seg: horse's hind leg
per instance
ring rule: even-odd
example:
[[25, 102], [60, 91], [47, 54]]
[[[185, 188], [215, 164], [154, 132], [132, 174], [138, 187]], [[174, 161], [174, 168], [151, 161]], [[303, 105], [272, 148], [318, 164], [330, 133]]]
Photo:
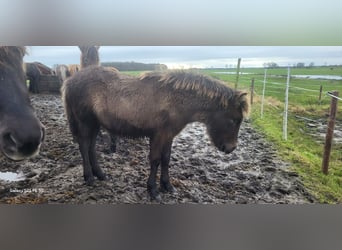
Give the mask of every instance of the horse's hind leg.
[[78, 129], [79, 133], [77, 137], [78, 139], [79, 146], [83, 161], [83, 167], [84, 179], [87, 185], [93, 185], [94, 181], [94, 176], [98, 177], [98, 179], [103, 180], [105, 179], [105, 176], [101, 169], [98, 165], [95, 152], [96, 138], [99, 131], [99, 127], [95, 123], [91, 126], [85, 124], [79, 125]]
[[160, 188], [162, 192], [169, 192], [171, 193], [176, 191], [172, 184], [170, 183], [169, 172], [169, 164], [170, 160], [171, 152], [172, 141], [166, 143], [165, 144], [161, 153], [161, 169], [160, 184]]
[[147, 183], [147, 190], [151, 199], [152, 200], [156, 200], [160, 202], [161, 198], [158, 191], [156, 182], [158, 167], [160, 164], [161, 159], [160, 158], [161, 155], [160, 146], [159, 140], [155, 137], [154, 137], [150, 139], [150, 152], [149, 156], [150, 166], [150, 174]]
[[110, 134], [110, 151], [113, 153], [117, 152], [116, 151], [116, 143], [117, 139], [116, 135]]
[[94, 176], [92, 170], [89, 154], [89, 152], [91, 141], [89, 137], [87, 136], [81, 135], [83, 136], [78, 136], [78, 141], [79, 147], [81, 154], [83, 162], [83, 173], [84, 179], [87, 185], [93, 185], [94, 181]]
[[96, 138], [100, 130], [99, 128], [94, 128], [90, 137], [91, 139], [88, 154], [89, 152], [89, 159], [92, 171], [92, 174], [98, 178], [100, 180], [105, 180], [106, 178], [106, 177], [100, 166], [98, 164], [97, 160], [95, 146], [96, 148]]

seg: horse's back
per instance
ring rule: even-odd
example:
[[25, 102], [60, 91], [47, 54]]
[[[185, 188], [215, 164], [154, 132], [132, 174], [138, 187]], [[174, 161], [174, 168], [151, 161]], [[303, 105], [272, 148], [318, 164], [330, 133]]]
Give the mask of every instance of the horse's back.
[[77, 72], [73, 75], [64, 81], [62, 87], [62, 95], [65, 96], [72, 95], [74, 98], [79, 92], [79, 95], [84, 95], [86, 91], [95, 94], [104, 88], [107, 88], [108, 84], [119, 79], [118, 72], [115, 68], [107, 68], [100, 66], [90, 66]]
[[[67, 113], [81, 116], [86, 113], [91, 115], [103, 126], [109, 130], [116, 131], [121, 130], [122, 133], [133, 134], [135, 130], [139, 134], [148, 134], [153, 129], [164, 127], [172, 121], [177, 119], [184, 114], [177, 111], [178, 104], [172, 103], [173, 98], [172, 93], [165, 88], [161, 88], [157, 82], [145, 82], [136, 77], [124, 75], [118, 72], [115, 68], [111, 68], [98, 66], [91, 66], [81, 70], [64, 82], [62, 91]], [[184, 122], [180, 122], [180, 128]], [[82, 117], [80, 120], [86, 121]]]
[[96, 106], [103, 105], [106, 101], [106, 97], [108, 94], [108, 85], [112, 82], [118, 80], [118, 71], [113, 68], [107, 68], [99, 66], [90, 66], [76, 73], [64, 81], [61, 89], [62, 97], [64, 104], [66, 112], [68, 116], [72, 113], [75, 115], [79, 112], [92, 112]]

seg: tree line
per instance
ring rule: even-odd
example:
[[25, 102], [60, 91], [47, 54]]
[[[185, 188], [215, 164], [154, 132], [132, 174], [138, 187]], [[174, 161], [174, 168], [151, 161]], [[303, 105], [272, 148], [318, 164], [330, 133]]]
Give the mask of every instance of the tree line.
[[[297, 68], [303, 68], [307, 67], [310, 68], [315, 66], [314, 62], [312, 62], [307, 65], [304, 64], [306, 63], [300, 62], [297, 63], [292, 65], [292, 67]], [[265, 63], [262, 65], [266, 68], [278, 68], [280, 67], [277, 63], [273, 62], [267, 62], [269, 63]]]
[[131, 62], [105, 62], [100, 64], [103, 66], [110, 67], [114, 67], [120, 71], [134, 71], [161, 70], [166, 70], [168, 69], [166, 65], [157, 63], [157, 64], [152, 63], [146, 64], [147, 63]]

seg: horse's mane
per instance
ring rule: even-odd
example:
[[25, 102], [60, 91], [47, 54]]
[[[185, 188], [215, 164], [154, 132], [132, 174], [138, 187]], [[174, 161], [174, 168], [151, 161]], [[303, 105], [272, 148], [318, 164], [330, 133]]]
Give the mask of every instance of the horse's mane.
[[76, 64], [69, 64], [68, 67], [68, 69], [71, 75], [72, 75], [80, 70], [80, 65]]
[[34, 69], [38, 71], [41, 75], [47, 75], [52, 74], [52, 69], [45, 65], [39, 62], [26, 62], [28, 63], [24, 63], [24, 68], [26, 72], [27, 72]]
[[23, 46], [0, 46], [0, 66], [7, 67], [14, 69], [23, 68], [23, 58], [26, 53], [26, 48]]
[[160, 82], [161, 86], [168, 86], [174, 89], [179, 90], [187, 90], [195, 92], [197, 95], [207, 97], [207, 98], [219, 100], [220, 104], [224, 107], [228, 107], [229, 101], [234, 97], [235, 91], [227, 86], [222, 82], [209, 76], [196, 73], [189, 71], [171, 71], [167, 72], [149, 72], [144, 74], [140, 76], [140, 80], [147, 80]]
[[52, 72], [51, 68], [50, 68], [47, 66], [39, 62], [35, 62], [33, 63], [37, 66], [38, 70], [42, 73], [40, 74], [52, 74]]

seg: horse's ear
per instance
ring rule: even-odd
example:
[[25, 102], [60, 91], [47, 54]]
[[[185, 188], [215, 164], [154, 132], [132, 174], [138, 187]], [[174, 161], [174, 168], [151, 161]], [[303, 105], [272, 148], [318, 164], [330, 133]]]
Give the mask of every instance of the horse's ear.
[[[93, 46], [79, 46], [78, 46], [81, 51], [81, 52], [85, 52], [90, 48]], [[101, 49], [100, 48], [100, 46], [94, 46], [96, 49], [97, 50]]]
[[82, 53], [84, 53], [88, 50], [89, 46], [78, 46]]
[[249, 102], [247, 98], [247, 94], [249, 93], [245, 92], [238, 92], [237, 96], [237, 100], [238, 106], [240, 106], [242, 110], [244, 118], [245, 117], [247, 117], [249, 113], [250, 106]]
[[239, 99], [245, 98], [245, 95], [246, 97], [248, 93], [247, 92], [243, 92], [242, 91], [238, 92], [238, 95]]

